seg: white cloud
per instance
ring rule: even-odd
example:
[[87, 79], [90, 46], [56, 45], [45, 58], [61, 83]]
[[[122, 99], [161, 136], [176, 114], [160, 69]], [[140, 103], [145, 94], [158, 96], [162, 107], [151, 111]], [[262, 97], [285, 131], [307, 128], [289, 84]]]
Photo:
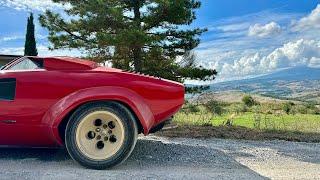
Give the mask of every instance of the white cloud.
[[[301, 18], [303, 14], [297, 13], [281, 13], [275, 12], [271, 10], [266, 10], [259, 12], [240, 16], [225, 18], [211, 22], [210, 24], [206, 25], [209, 31], [205, 35], [205, 40], [208, 41], [224, 39], [233, 40], [237, 40], [237, 38], [247, 37], [254, 39], [256, 37], [249, 37], [248, 32], [249, 27], [255, 24], [259, 24], [262, 26], [271, 22], [276, 22], [284, 27], [291, 24], [292, 19], [296, 19]], [[278, 38], [282, 36], [277, 36]], [[279, 46], [283, 44], [281, 43]]]
[[309, 66], [311, 67], [315, 67], [320, 68], [320, 58], [318, 57], [312, 57], [310, 60]]
[[320, 4], [318, 4], [316, 8], [307, 16], [302, 18], [293, 24], [293, 30], [296, 31], [300, 31], [312, 29], [320, 29]]
[[[70, 50], [66, 49], [60, 50], [56, 50], [52, 51], [47, 48], [46, 46], [42, 45], [38, 45], [37, 48], [40, 57], [41, 56], [65, 56], [80, 57], [85, 55], [78, 50]], [[24, 47], [10, 47], [8, 48], [0, 48], [0, 54], [21, 55], [25, 54], [24, 53]]]
[[5, 42], [17, 40], [23, 39], [26, 37], [22, 36], [18, 36], [14, 35], [15, 36], [10, 36], [2, 37], [0, 38], [0, 42]]
[[63, 5], [55, 3], [50, 0], [3, 0], [1, 1], [0, 2], [0, 6], [4, 6], [16, 9], [17, 10], [33, 10], [44, 11], [47, 9], [63, 8]]
[[10, 47], [6, 48], [0, 48], [0, 54], [16, 55], [21, 55], [23, 54], [24, 48], [22, 47]]
[[[24, 41], [25, 39], [25, 35], [13, 35], [9, 36], [6, 36], [0, 37], [0, 47], [2, 45], [1, 43], [5, 42], [8, 43], [6, 42], [17, 41]], [[41, 40], [46, 40], [47, 38], [47, 36], [45, 35], [40, 34], [36, 34], [35, 37], [36, 37], [36, 41]]]
[[262, 37], [266, 37], [274, 35], [277, 35], [281, 33], [281, 29], [280, 25], [274, 22], [270, 22], [270, 23], [263, 25], [259, 24], [255, 24], [255, 25], [249, 27], [248, 35], [251, 36]]
[[248, 22], [241, 22], [239, 23], [229, 24], [217, 26], [218, 27], [209, 27], [209, 30], [220, 30], [224, 32], [234, 31], [238, 31], [247, 29], [250, 25], [250, 23]]
[[248, 55], [241, 58], [232, 62], [220, 64], [219, 66], [215, 67], [220, 73], [220, 76], [227, 78], [235, 78], [256, 75], [262, 74], [274, 71], [283, 68], [298, 66], [320, 67], [320, 42], [313, 40], [307, 40], [301, 39], [296, 41], [295, 41], [284, 44], [282, 47], [276, 49], [270, 53], [264, 56], [259, 53]]

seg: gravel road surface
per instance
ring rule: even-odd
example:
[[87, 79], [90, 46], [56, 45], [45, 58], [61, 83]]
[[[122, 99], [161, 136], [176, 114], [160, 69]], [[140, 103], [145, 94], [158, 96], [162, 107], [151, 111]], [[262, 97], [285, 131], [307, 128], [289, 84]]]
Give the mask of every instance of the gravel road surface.
[[57, 150], [41, 149], [16, 149], [0, 148], [0, 179], [66, 179], [70, 180], [75, 179], [151, 179], [257, 179], [320, 179], [320, 144], [306, 143], [299, 143], [279, 141], [268, 141], [264, 142], [256, 141], [247, 141], [216, 139], [198, 140], [200, 139], [186, 139], [178, 138], [170, 139], [153, 136], [140, 138], [132, 155], [125, 163], [111, 170], [98, 171], [83, 168], [72, 161], [64, 149]]

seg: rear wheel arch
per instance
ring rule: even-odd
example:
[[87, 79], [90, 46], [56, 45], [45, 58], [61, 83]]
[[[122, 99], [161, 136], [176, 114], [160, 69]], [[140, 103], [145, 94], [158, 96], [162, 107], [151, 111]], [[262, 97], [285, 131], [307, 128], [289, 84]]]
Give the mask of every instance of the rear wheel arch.
[[144, 132], [144, 130], [140, 120], [137, 116], [136, 114], [131, 107], [127, 104], [121, 101], [113, 100], [100, 100], [98, 101], [91, 101], [85, 102], [77, 106], [67, 113], [61, 121], [58, 126], [58, 129], [59, 137], [64, 144], [65, 142], [65, 133], [66, 127], [71, 117], [75, 112], [78, 109], [89, 104], [103, 102], [112, 102], [124, 107], [133, 117], [138, 127], [138, 133], [140, 133]]

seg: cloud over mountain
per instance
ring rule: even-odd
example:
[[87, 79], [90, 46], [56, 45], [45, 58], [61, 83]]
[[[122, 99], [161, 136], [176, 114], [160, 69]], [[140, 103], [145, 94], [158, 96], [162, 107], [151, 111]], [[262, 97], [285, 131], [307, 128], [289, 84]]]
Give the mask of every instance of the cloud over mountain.
[[293, 42], [289, 42], [285, 44], [281, 47], [274, 50], [270, 53], [264, 56], [259, 53], [257, 53], [243, 57], [230, 63], [225, 63], [221, 64], [216, 68], [220, 71], [220, 75], [227, 77], [232, 77], [254, 75], [258, 75], [263, 73], [267, 73], [278, 69], [299, 66], [320, 67], [320, 42], [313, 40], [307, 40], [301, 39]]

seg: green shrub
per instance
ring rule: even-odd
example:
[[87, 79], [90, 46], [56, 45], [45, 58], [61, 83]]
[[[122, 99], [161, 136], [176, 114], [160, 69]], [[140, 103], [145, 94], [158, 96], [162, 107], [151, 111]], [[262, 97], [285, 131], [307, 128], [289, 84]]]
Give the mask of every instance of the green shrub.
[[234, 113], [238, 114], [248, 112], [248, 107], [244, 104], [232, 104], [229, 108], [230, 113]]
[[258, 114], [262, 112], [262, 108], [261, 105], [256, 105], [252, 107], [252, 112], [255, 112], [253, 113]]
[[292, 111], [292, 109], [295, 104], [292, 102], [287, 102], [283, 104], [282, 109], [286, 114], [290, 114]]
[[207, 110], [208, 111], [215, 115], [217, 115], [221, 116], [223, 114], [224, 110], [220, 102], [213, 100], [210, 101], [205, 104], [204, 105]]
[[308, 110], [307, 109], [308, 112], [306, 113], [311, 114], [317, 114], [315, 115], [320, 114], [320, 110], [314, 102], [310, 102], [305, 105]]
[[303, 114], [307, 114], [308, 112], [308, 108], [304, 105], [297, 105], [297, 107], [296, 105], [294, 109], [296, 113]]
[[317, 109], [316, 104], [313, 102], [309, 102], [305, 105], [306, 107], [307, 108], [311, 110], [313, 110]]
[[318, 105], [316, 105], [315, 108], [314, 114], [316, 115], [320, 115], [320, 106]]
[[189, 111], [192, 113], [196, 113], [200, 111], [199, 107], [196, 105], [190, 105], [189, 107]]
[[251, 107], [257, 104], [257, 103], [252, 96], [248, 95], [245, 95], [242, 99], [242, 101], [246, 106]]
[[200, 112], [200, 109], [198, 105], [191, 104], [187, 104], [182, 110], [184, 113], [195, 113]]

